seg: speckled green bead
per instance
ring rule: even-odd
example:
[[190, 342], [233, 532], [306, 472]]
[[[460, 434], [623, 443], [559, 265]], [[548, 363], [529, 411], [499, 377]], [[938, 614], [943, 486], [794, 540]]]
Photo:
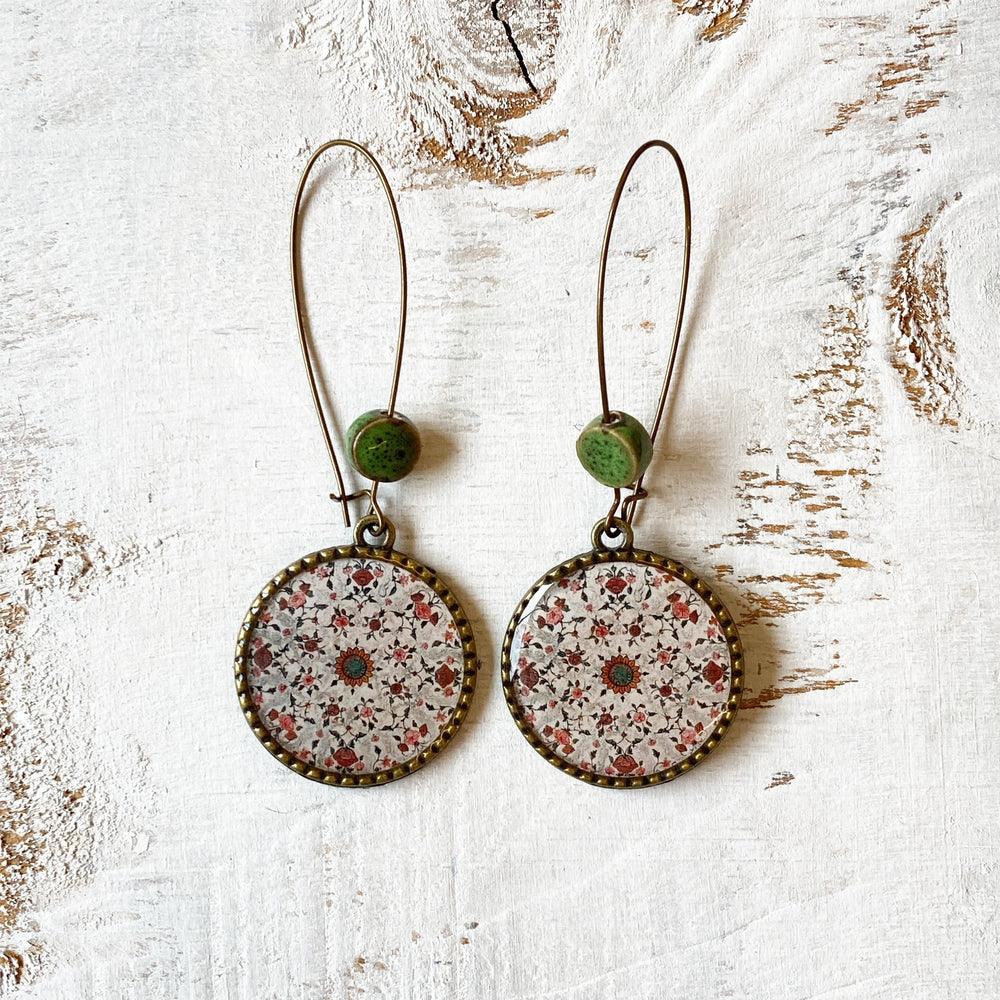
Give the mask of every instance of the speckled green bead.
[[411, 421], [397, 413], [390, 417], [386, 411], [374, 410], [360, 415], [350, 426], [346, 435], [346, 446], [352, 464], [360, 474], [371, 480], [381, 482], [394, 482], [406, 476], [414, 467], [420, 455], [421, 445], [419, 433]]
[[609, 487], [620, 488], [633, 484], [648, 469], [652, 456], [652, 444], [649, 434], [641, 422], [627, 413], [612, 411], [610, 423], [603, 422], [603, 415], [597, 417], [586, 426], [578, 438], [576, 446], [577, 454], [585, 470], [601, 483]]

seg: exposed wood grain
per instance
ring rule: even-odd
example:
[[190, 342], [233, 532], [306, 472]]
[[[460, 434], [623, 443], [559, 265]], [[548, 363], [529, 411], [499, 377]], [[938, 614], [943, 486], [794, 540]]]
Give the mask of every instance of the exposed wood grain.
[[[509, 2], [473, 3], [468, 0], [454, 0], [438, 5], [412, 5], [403, 19], [370, 3], [351, 8], [328, 0], [318, 0], [303, 7], [275, 39], [282, 50], [302, 51], [316, 60], [317, 67], [336, 78], [336, 88], [358, 102], [376, 90], [390, 94], [401, 127], [388, 143], [394, 159], [410, 166], [419, 181], [446, 179], [454, 172], [463, 178], [510, 186], [550, 178], [555, 173], [528, 167], [522, 159], [529, 150], [566, 136], [565, 129], [534, 135], [520, 133], [519, 122], [550, 99], [556, 86], [553, 70], [554, 54], [559, 35], [560, 1], [555, 0], [526, 4]], [[350, 49], [354, 38], [361, 39], [361, 51]], [[361, 61], [365, 74], [350, 72]]]
[[784, 771], [776, 773], [772, 778], [771, 781], [765, 788], [768, 789], [779, 787], [790, 784], [793, 779], [794, 781], [794, 775], [790, 772]]
[[[929, 82], [938, 77], [949, 54], [948, 50], [940, 48], [940, 41], [955, 35], [958, 29], [958, 22], [951, 14], [951, 0], [932, 0], [918, 10], [901, 43], [889, 44], [887, 53], [867, 79], [863, 96], [853, 101], [838, 104], [835, 120], [825, 131], [827, 137], [845, 128], [862, 112], [875, 110], [878, 105], [887, 104], [889, 122], [897, 121], [900, 114], [912, 118], [937, 106], [949, 95], [946, 90], [925, 93]], [[871, 38], [877, 45], [886, 19], [859, 17], [852, 19], [852, 27], [867, 39]], [[844, 25], [842, 20], [830, 20], [831, 25]]]
[[740, 708], [749, 710], [769, 707], [780, 699], [790, 694], [805, 694], [820, 691], [830, 691], [847, 684], [857, 683], [855, 679], [843, 677], [835, 673], [841, 666], [835, 661], [839, 654], [834, 654], [835, 662], [827, 667], [802, 667], [782, 675], [777, 684], [762, 689], [745, 698]]
[[716, 41], [730, 36], [743, 25], [749, 12], [751, 0], [672, 0], [680, 12], [701, 17], [705, 22], [700, 36], [706, 41]]
[[892, 352], [892, 365], [902, 379], [907, 398], [918, 415], [944, 425], [957, 427], [962, 420], [961, 395], [964, 388], [955, 367], [955, 346], [949, 328], [946, 248], [939, 243], [929, 243], [928, 238], [935, 222], [947, 208], [951, 200], [943, 200], [936, 209], [926, 214], [918, 227], [902, 237], [899, 257], [892, 272], [891, 291], [886, 304], [893, 321], [895, 336]]
[[99, 865], [108, 863], [107, 828], [98, 816], [108, 803], [102, 791], [91, 792], [94, 773], [82, 760], [65, 759], [63, 720], [73, 717], [61, 709], [73, 686], [70, 676], [74, 655], [54, 657], [39, 638], [48, 629], [48, 616], [59, 613], [60, 596], [77, 602], [116, 569], [134, 560], [138, 552], [129, 547], [110, 555], [79, 521], [61, 519], [36, 496], [35, 485], [41, 476], [37, 450], [45, 444], [44, 434], [30, 434], [8, 415], [2, 436], [8, 461], [0, 477], [0, 628], [0, 768], [0, 929], [6, 945], [0, 957], [0, 990], [31, 982], [42, 968], [47, 949], [37, 935], [37, 911], [90, 879]]

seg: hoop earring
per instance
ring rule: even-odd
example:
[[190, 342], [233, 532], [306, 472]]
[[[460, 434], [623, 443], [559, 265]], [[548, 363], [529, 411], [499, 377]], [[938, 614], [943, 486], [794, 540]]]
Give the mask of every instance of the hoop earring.
[[[350, 527], [350, 501], [367, 499], [367, 512], [356, 525], [353, 545], [324, 549], [297, 560], [272, 579], [254, 601], [240, 629], [235, 656], [236, 685], [241, 708], [255, 735], [275, 758], [306, 778], [338, 786], [377, 786], [412, 773], [446, 747], [467, 714], [475, 686], [477, 660], [473, 633], [459, 602], [433, 571], [394, 549], [395, 529], [378, 501], [379, 483], [399, 480], [411, 471], [420, 455], [420, 437], [414, 425], [395, 409], [405, 335], [407, 276], [403, 236], [396, 204], [386, 175], [373, 155], [359, 144], [343, 139], [324, 143], [310, 157], [297, 187], [291, 221], [291, 277], [298, 335], [311, 394], [339, 490], [330, 497], [341, 505], [345, 527]], [[348, 494], [317, 384], [316, 365], [307, 330], [301, 283], [299, 243], [302, 198], [311, 169], [325, 151], [340, 146], [355, 150], [374, 168], [386, 193], [396, 233], [401, 278], [400, 319], [388, 407], [363, 414], [350, 425], [344, 445], [351, 464], [372, 485]]]
[[[707, 584], [675, 560], [634, 547], [632, 525], [638, 503], [648, 495], [642, 480], [652, 457], [677, 356], [688, 282], [691, 234], [690, 196], [683, 164], [675, 148], [662, 140], [652, 140], [639, 147], [625, 166], [612, 200], [600, 260], [597, 306], [597, 347], [602, 413], [584, 428], [577, 442], [577, 454], [587, 472], [614, 491], [610, 510], [592, 529], [592, 549], [553, 568], [530, 588], [511, 618], [502, 649], [502, 681], [508, 707], [528, 743], [550, 763], [579, 780], [604, 787], [629, 788], [664, 783], [689, 770], [715, 748], [733, 721], [742, 694], [743, 655], [733, 618]], [[685, 237], [680, 296], [667, 367], [651, 431], [630, 414], [609, 408], [604, 355], [604, 291], [609, 245], [618, 204], [634, 164], [651, 147], [665, 148], [677, 165], [684, 201]]]

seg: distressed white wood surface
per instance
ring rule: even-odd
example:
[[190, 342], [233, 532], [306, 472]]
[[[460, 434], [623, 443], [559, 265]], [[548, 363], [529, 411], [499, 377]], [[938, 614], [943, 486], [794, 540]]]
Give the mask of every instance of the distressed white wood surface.
[[[998, 494], [997, 42], [1000, 14], [986, 0], [800, 0], [597, 0], [479, 3], [452, 0], [90, 4], [70, 1], [3, 5], [2, 270], [3, 365], [0, 560], [3, 632], [0, 959], [4, 992], [22, 998], [551, 998], [977, 998], [998, 995]], [[411, 263], [410, 338], [399, 405], [424, 430], [427, 456], [413, 477], [384, 492], [404, 549], [439, 570], [470, 608], [484, 665], [473, 712], [455, 746], [416, 776], [379, 790], [324, 789], [288, 773], [259, 747], [237, 711], [230, 666], [237, 625], [261, 583], [293, 558], [344, 539], [295, 344], [286, 265], [287, 209], [308, 150], [338, 134], [370, 143], [396, 184]], [[507, 617], [523, 592], [546, 568], [582, 549], [608, 499], [575, 462], [573, 438], [598, 408], [591, 319], [601, 225], [620, 166], [642, 139], [673, 140], [691, 171], [695, 226], [692, 296], [681, 370], [637, 539], [712, 578], [742, 623], [750, 673], [745, 707], [722, 747], [697, 771], [668, 786], [625, 794], [586, 788], [543, 763], [516, 732], [500, 696], [497, 657]], [[372, 176], [333, 157], [310, 204], [305, 233], [310, 309], [343, 420], [380, 403], [386, 389], [396, 302], [390, 226]], [[614, 404], [649, 414], [674, 305], [679, 195], [663, 159], [639, 167], [617, 231], [609, 298]]]

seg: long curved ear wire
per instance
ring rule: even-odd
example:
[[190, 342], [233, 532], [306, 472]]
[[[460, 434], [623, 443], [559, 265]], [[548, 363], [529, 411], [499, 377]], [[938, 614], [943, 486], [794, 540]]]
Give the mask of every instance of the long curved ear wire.
[[[512, 614], [501, 649], [501, 677], [506, 703], [521, 734], [544, 759], [561, 771], [594, 787], [639, 788], [670, 781], [699, 764], [718, 744], [731, 725], [741, 700], [744, 672], [743, 653], [734, 619], [705, 581], [673, 559], [633, 545], [632, 521], [639, 501], [646, 495], [642, 478], [650, 464], [676, 362], [688, 283], [691, 231], [690, 199], [685, 173], [677, 152], [666, 141], [656, 140], [644, 143], [629, 159], [613, 197], [601, 252], [597, 310], [598, 362], [603, 409], [582, 431], [575, 446], [582, 465], [595, 479], [614, 490], [614, 502], [608, 514], [592, 527], [592, 548], [551, 568], [527, 591]], [[633, 416], [609, 406], [605, 367], [603, 312], [607, 258], [616, 211], [630, 172], [643, 153], [656, 145], [668, 151], [676, 164], [684, 196], [685, 242], [680, 296], [669, 357], [651, 431]], [[665, 652], [662, 636], [682, 634], [684, 638]], [[631, 707], [641, 703], [648, 712], [636, 713]]]
[[308, 335], [302, 289], [300, 258], [301, 205], [306, 184], [312, 168], [323, 153], [335, 147], [347, 147], [362, 155], [372, 166], [378, 175], [390, 207], [396, 235], [400, 270], [400, 313], [394, 366], [388, 405], [380, 414], [396, 420], [395, 409], [404, 343], [407, 306], [407, 271], [403, 235], [397, 207], [388, 179], [380, 164], [366, 148], [351, 140], [339, 139], [323, 143], [314, 151], [304, 169], [298, 185], [292, 210], [290, 240], [290, 263], [293, 299], [300, 344], [313, 402], [336, 478], [338, 493], [329, 495], [331, 499], [341, 503], [345, 527], [351, 524], [348, 502], [365, 497], [370, 501], [367, 522], [371, 517], [372, 535], [379, 536], [391, 526], [377, 503], [379, 481], [389, 481], [400, 476], [374, 478], [371, 487], [348, 494], [320, 396], [315, 370], [313, 351]]
[[[676, 149], [666, 141], [655, 139], [643, 143], [633, 154], [624, 168], [613, 196], [606, 226], [600, 260], [596, 316], [598, 369], [603, 412], [601, 418], [586, 427], [576, 447], [586, 469], [600, 481], [614, 487], [614, 500], [606, 517], [594, 530], [612, 539], [627, 535], [626, 544], [630, 544], [632, 524], [638, 502], [648, 495], [643, 485], [643, 479], [661, 423], [677, 357], [688, 288], [691, 242], [691, 207], [688, 183], [683, 163]], [[648, 434], [640, 423], [627, 414], [609, 409], [604, 342], [604, 301], [607, 263], [613, 226], [621, 197], [633, 167], [644, 153], [654, 147], [660, 147], [671, 155], [678, 171], [684, 202], [684, 248], [680, 292], [668, 362], [651, 430]], [[605, 446], [609, 443], [607, 431], [614, 434], [618, 445], [624, 444], [634, 462], [626, 462], [625, 482], [621, 476], [600, 475], [595, 463], [607, 449], [596, 448], [603, 433]], [[623, 499], [622, 488], [631, 488], [631, 493]], [[584, 441], [590, 431], [590, 443]]]

